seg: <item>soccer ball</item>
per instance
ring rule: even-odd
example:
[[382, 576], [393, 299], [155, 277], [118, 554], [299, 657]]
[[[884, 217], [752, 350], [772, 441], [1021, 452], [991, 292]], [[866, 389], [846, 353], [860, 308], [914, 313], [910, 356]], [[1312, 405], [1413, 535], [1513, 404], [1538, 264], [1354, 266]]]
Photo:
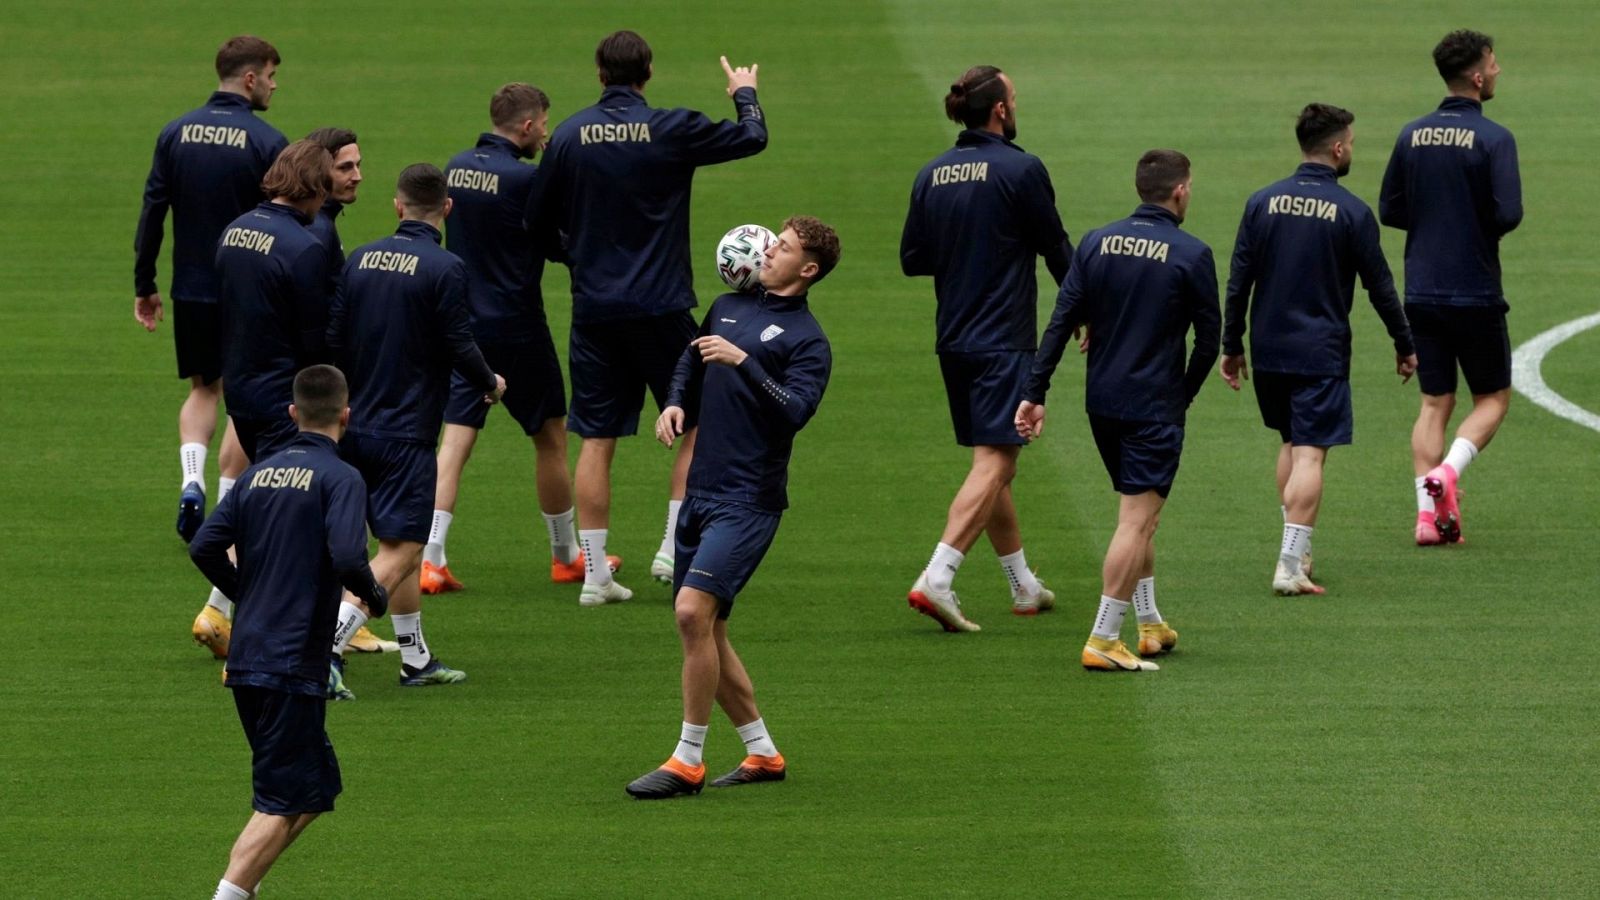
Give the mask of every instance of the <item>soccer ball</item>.
[[765, 253], [776, 241], [776, 235], [765, 227], [754, 224], [746, 224], [731, 229], [720, 239], [716, 252], [716, 263], [719, 276], [732, 289], [739, 292], [753, 292], [759, 285], [759, 270]]

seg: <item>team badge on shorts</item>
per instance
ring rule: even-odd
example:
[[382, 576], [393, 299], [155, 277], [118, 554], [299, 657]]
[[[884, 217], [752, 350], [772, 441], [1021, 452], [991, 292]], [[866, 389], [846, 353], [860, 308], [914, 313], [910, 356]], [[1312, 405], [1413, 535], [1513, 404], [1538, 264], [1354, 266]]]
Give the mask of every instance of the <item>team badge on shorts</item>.
[[776, 325], [770, 325], [762, 331], [760, 335], [760, 340], [765, 343], [776, 337], [784, 332], [784, 329]]

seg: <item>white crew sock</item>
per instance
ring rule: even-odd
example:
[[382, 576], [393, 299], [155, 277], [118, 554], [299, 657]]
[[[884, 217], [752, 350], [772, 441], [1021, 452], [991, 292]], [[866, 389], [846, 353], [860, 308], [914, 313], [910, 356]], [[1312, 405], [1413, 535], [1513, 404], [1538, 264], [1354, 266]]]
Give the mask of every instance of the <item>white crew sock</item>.
[[669, 500], [667, 517], [663, 540], [657, 555], [663, 555], [669, 558], [675, 556], [675, 535], [679, 512], [682, 505], [683, 500]]
[[575, 510], [570, 508], [566, 512], [555, 514], [541, 513], [549, 532], [552, 557], [559, 562], [570, 564], [576, 559], [579, 551], [575, 523]]
[[251, 900], [251, 893], [226, 880], [220, 880], [212, 900]]
[[1434, 513], [1436, 510], [1434, 498], [1427, 491], [1425, 485], [1425, 476], [1418, 476], [1414, 479], [1418, 510], [1424, 513]]
[[942, 542], [937, 545], [926, 569], [928, 586], [935, 591], [941, 592], [950, 591], [957, 570], [964, 560], [964, 553]]
[[1023, 548], [1014, 553], [1000, 558], [999, 561], [1008, 579], [1014, 597], [1033, 598], [1037, 597], [1040, 587], [1036, 578], [1027, 566]]
[[217, 588], [213, 587], [207, 601], [207, 606], [215, 608], [226, 617], [231, 619], [233, 614], [234, 605], [231, 600], [227, 597]]
[[1139, 579], [1134, 591], [1133, 602], [1138, 622], [1142, 624], [1151, 624], [1163, 621], [1162, 617], [1156, 605], [1154, 583], [1154, 578], [1151, 576]]
[[338, 615], [332, 650], [335, 655], [342, 655], [348, 647], [351, 640], [355, 634], [368, 620], [368, 616], [362, 611], [360, 607], [347, 601], [342, 601], [340, 605]]
[[1102, 595], [1092, 634], [1094, 637], [1109, 640], [1118, 640], [1125, 616], [1131, 604], [1127, 601], [1122, 601], [1108, 595]]
[[1459, 477], [1479, 453], [1479, 448], [1468, 439], [1457, 437], [1453, 442], [1442, 464], [1451, 466]]
[[747, 754], [763, 756], [778, 756], [778, 751], [769, 734], [762, 718], [759, 718], [743, 726], [737, 726], [737, 731], [746, 746]]
[[421, 611], [410, 614], [392, 614], [391, 619], [401, 651], [403, 664], [418, 670], [427, 665], [431, 657], [424, 640], [421, 622]]
[[180, 487], [185, 487], [192, 482], [200, 482], [203, 486], [205, 462], [208, 449], [205, 444], [194, 442], [181, 444], [180, 449], [180, 461], [182, 469], [182, 481]]
[[444, 510], [434, 509], [429, 536], [423, 552], [424, 561], [441, 568], [447, 565], [445, 545], [448, 531], [453, 520], [453, 514]]
[[215, 499], [215, 504], [220, 504], [223, 500], [233, 488], [237, 479], [219, 476], [217, 484], [217, 491]]
[[708, 725], [694, 725], [687, 722], [683, 722], [679, 741], [672, 755], [679, 760], [689, 766], [698, 766], [702, 764], [704, 740], [708, 730]]
[[612, 581], [612, 573], [606, 558], [606, 546], [608, 535], [608, 529], [585, 529], [577, 531], [585, 561], [585, 584], [606, 585]]
[[1291, 523], [1284, 523], [1280, 556], [1280, 562], [1291, 575], [1300, 574], [1302, 559], [1309, 547], [1313, 527]]

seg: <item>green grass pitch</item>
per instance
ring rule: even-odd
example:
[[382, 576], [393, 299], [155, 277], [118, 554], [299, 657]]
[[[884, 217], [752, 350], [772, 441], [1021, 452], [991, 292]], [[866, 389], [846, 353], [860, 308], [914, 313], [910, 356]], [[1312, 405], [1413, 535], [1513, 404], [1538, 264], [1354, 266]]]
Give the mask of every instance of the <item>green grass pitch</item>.
[[[1411, 547], [1408, 437], [1417, 391], [1395, 379], [1381, 325], [1358, 292], [1354, 381], [1358, 443], [1332, 453], [1316, 553], [1326, 598], [1274, 599], [1267, 587], [1280, 525], [1270, 470], [1276, 439], [1260, 427], [1253, 400], [1212, 379], [1193, 409], [1182, 472], [1158, 538], [1160, 603], [1184, 640], [1162, 671], [1150, 677], [1092, 677], [1077, 667], [1115, 506], [1081, 416], [1082, 363], [1064, 361], [1045, 439], [1026, 451], [1016, 487], [1030, 560], [1061, 597], [1054, 615], [1015, 620], [991, 549], [980, 543], [957, 582], [982, 635], [950, 638], [904, 607], [904, 592], [931, 550], [967, 460], [951, 439], [932, 346], [932, 283], [898, 274], [898, 235], [912, 175], [955, 137], [939, 106], [949, 80], [975, 62], [1002, 65], [1019, 85], [1020, 144], [1045, 159], [1074, 237], [1133, 208], [1132, 163], [1145, 148], [1173, 145], [1196, 163], [1189, 228], [1226, 260], [1245, 196], [1297, 164], [1291, 121], [1306, 101], [1330, 101], [1357, 112], [1353, 190], [1372, 203], [1395, 131], [1443, 96], [1428, 51], [1446, 30], [1468, 26], [1494, 34], [1505, 73], [1489, 113], [1518, 136], [1528, 215], [1502, 247], [1514, 342], [1597, 309], [1593, 153], [1600, 6], [1569, 0], [1470, 7], [1443, 3], [964, 3], [831, 0], [795, 5], [680, 3], [101, 4], [47, 0], [7, 10], [0, 22], [1, 454], [0, 531], [9, 591], [0, 606], [0, 896], [201, 897], [213, 888], [249, 806], [248, 754], [216, 665], [187, 636], [206, 589], [171, 531], [178, 477], [170, 321], [148, 336], [130, 318], [131, 236], [156, 131], [208, 95], [213, 48], [234, 32], [266, 35], [286, 57], [269, 120], [292, 137], [331, 123], [359, 132], [368, 181], [340, 228], [348, 248], [390, 231], [389, 189], [404, 164], [445, 160], [487, 127], [487, 97], [505, 80], [531, 80], [551, 93], [555, 122], [596, 98], [592, 47], [613, 28], [639, 29], [656, 49], [651, 101], [729, 115], [717, 55], [760, 64], [770, 150], [698, 175], [693, 228], [702, 302], [715, 295], [711, 246], [725, 227], [806, 211], [838, 226], [844, 262], [812, 299], [836, 351], [833, 386], [794, 454], [791, 507], [767, 562], [739, 602], [733, 630], [792, 774], [788, 783], [655, 805], [628, 801], [621, 786], [670, 752], [678, 723], [678, 652], [666, 591], [642, 577], [662, 525], [668, 454], [643, 435], [619, 449], [613, 534], [635, 602], [591, 611], [548, 582], [528, 441], [496, 412], [465, 478], [450, 550], [468, 592], [426, 603], [428, 636], [443, 658], [472, 677], [457, 689], [400, 691], [394, 659], [353, 658], [348, 677], [360, 700], [329, 709], [347, 793], [269, 875], [267, 897], [910, 896], [1416, 897], [1593, 896], [1600, 889], [1593, 536], [1598, 436], [1517, 398], [1501, 435], [1465, 478], [1467, 544], [1428, 552]], [[1545, 378], [1574, 401], [1600, 411], [1593, 331], [1552, 353]], [[731, 725], [714, 720], [707, 763], [720, 772], [742, 755]], [[564, 271], [544, 281], [561, 346], [570, 310]], [[1399, 275], [1401, 235], [1384, 233]]]

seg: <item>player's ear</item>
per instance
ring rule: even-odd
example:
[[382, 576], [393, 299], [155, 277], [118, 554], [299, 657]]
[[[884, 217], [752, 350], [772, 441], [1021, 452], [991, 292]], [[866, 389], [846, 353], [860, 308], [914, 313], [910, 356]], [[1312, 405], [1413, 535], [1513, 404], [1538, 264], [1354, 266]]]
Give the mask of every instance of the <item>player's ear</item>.
[[346, 428], [349, 422], [351, 411], [347, 405], [341, 412], [339, 420], [341, 429]]
[[818, 263], [814, 261], [807, 261], [801, 267], [798, 274], [809, 282], [815, 280], [818, 276], [820, 272], [820, 267]]
[[443, 217], [448, 218], [453, 208], [453, 198], [447, 197], [443, 209]]
[[288, 412], [291, 419], [298, 427], [299, 423], [299, 419], [297, 407], [292, 402], [288, 406]]
[[396, 197], [393, 202], [394, 208], [398, 218], [403, 219], [405, 211], [404, 206], [399, 197]]

